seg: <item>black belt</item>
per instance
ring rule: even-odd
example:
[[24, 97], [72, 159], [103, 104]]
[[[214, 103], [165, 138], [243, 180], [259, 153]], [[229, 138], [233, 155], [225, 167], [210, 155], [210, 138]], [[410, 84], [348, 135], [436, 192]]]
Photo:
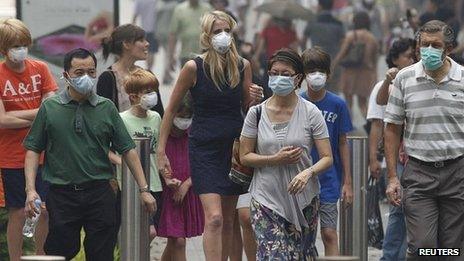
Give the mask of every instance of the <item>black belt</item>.
[[413, 157], [409, 156], [409, 159], [421, 165], [437, 168], [442, 168], [450, 165], [464, 158], [464, 155], [462, 155], [458, 157], [453, 159], [450, 159], [442, 161], [430, 162], [423, 161]]
[[74, 191], [79, 191], [86, 190], [101, 186], [105, 184], [109, 184], [109, 180], [94, 180], [96, 181], [83, 182], [85, 183], [77, 184], [70, 184], [64, 185], [52, 184], [51, 183], [50, 188], [55, 189], [62, 189]]

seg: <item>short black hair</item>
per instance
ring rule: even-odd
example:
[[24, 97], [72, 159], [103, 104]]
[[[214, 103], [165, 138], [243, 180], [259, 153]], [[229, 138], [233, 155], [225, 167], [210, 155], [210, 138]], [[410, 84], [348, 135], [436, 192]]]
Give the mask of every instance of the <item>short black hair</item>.
[[325, 72], [326, 74], [330, 74], [331, 60], [330, 55], [326, 52], [320, 47], [319, 46], [315, 46], [315, 47], [308, 49], [303, 52], [302, 57], [304, 67], [304, 71], [307, 72], [317, 69], [319, 69]]
[[356, 12], [353, 18], [353, 25], [354, 29], [365, 29], [370, 30], [371, 22], [370, 23], [370, 18], [368, 13], [364, 11], [358, 11], [360, 12]]
[[86, 49], [82, 48], [76, 48], [78, 49], [74, 49], [65, 54], [64, 59], [64, 71], [67, 72], [69, 71], [71, 67], [71, 63], [74, 58], [84, 59], [90, 56], [93, 60], [95, 64], [95, 67], [97, 67], [97, 60], [94, 54], [90, 51]]
[[319, 0], [318, 3], [322, 8], [324, 10], [331, 10], [333, 7], [333, 0]]
[[393, 60], [397, 59], [401, 54], [405, 52], [410, 48], [414, 49], [415, 45], [415, 41], [412, 39], [400, 39], [395, 41], [394, 41], [388, 52], [386, 56], [386, 62], [389, 68], [397, 67], [393, 62]]

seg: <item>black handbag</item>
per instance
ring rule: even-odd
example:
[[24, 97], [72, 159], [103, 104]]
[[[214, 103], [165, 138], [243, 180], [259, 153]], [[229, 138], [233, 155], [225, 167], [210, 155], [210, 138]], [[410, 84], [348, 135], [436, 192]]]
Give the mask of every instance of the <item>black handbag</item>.
[[340, 62], [340, 66], [347, 68], [355, 68], [360, 67], [363, 63], [364, 59], [365, 43], [359, 42], [357, 38], [356, 31], [354, 31], [354, 41], [350, 43], [350, 45], [347, 53], [344, 57]]
[[383, 226], [382, 222], [382, 218], [379, 205], [379, 192], [378, 187], [377, 180], [370, 176], [368, 180], [367, 195], [367, 215], [368, 221], [367, 219], [368, 225], [368, 246], [374, 247], [378, 249], [382, 249], [382, 247], [384, 236]]

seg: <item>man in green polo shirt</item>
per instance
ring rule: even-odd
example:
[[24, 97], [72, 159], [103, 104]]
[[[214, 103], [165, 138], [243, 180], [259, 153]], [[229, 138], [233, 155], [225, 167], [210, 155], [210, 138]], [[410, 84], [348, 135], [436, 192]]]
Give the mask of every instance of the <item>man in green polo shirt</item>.
[[49, 214], [49, 230], [44, 249], [47, 255], [65, 256], [68, 261], [80, 251], [80, 232], [83, 227], [87, 236], [84, 241], [86, 260], [113, 260], [113, 252], [116, 241], [114, 234], [116, 223], [116, 196], [108, 181], [114, 176], [108, 154], [110, 146], [122, 155], [140, 188], [140, 197], [147, 210], [153, 213], [156, 208], [156, 203], [149, 191], [138, 156], [134, 149], [135, 145], [127, 131], [113, 103], [109, 100], [95, 94], [96, 60], [94, 54], [84, 49], [76, 49], [67, 53], [64, 59], [64, 77], [68, 86], [60, 93], [44, 101], [24, 142], [26, 153], [25, 167], [27, 196], [26, 203], [26, 210], [29, 216], [34, 216], [34, 200], [39, 198], [35, 188], [36, 172], [41, 152], [45, 151], [45, 159], [43, 171], [43, 179], [51, 183], [46, 203]]

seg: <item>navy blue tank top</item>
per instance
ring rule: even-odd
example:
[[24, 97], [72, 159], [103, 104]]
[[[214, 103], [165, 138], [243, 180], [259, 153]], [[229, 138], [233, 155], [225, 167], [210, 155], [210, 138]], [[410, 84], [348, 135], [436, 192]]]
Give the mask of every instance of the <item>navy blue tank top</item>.
[[197, 67], [196, 84], [190, 90], [193, 101], [193, 119], [189, 138], [194, 142], [199, 142], [230, 141], [239, 136], [243, 123], [243, 117], [241, 112], [242, 104], [243, 82], [243, 63], [239, 66], [240, 72], [240, 83], [234, 88], [227, 86], [222, 86], [218, 89], [209, 76], [207, 69], [207, 64], [203, 64], [203, 60], [200, 56], [194, 59]]

